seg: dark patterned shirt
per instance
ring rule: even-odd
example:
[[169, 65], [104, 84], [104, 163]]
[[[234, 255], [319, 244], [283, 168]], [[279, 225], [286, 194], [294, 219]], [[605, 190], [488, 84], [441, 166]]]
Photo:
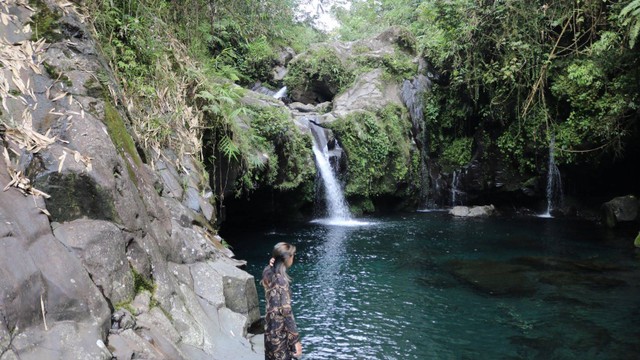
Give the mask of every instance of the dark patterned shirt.
[[265, 360], [291, 360], [295, 351], [295, 344], [300, 340], [291, 306], [291, 291], [288, 283], [281, 275], [275, 275], [270, 283], [265, 286], [266, 309], [265, 324], [266, 322], [265, 335]]

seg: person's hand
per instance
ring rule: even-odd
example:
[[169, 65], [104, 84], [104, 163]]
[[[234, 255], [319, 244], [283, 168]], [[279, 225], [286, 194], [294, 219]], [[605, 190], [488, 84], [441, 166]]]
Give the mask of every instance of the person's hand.
[[272, 257], [269, 262], [269, 266], [273, 267], [275, 262], [275, 258]]
[[295, 345], [295, 349], [296, 351], [293, 355], [294, 357], [299, 358], [302, 356], [302, 346], [301, 342], [297, 342]]

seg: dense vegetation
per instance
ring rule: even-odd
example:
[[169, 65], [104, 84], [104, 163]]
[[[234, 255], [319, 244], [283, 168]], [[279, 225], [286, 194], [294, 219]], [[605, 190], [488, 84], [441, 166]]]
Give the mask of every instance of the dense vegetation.
[[[165, 146], [178, 150], [177, 161], [186, 153], [200, 154], [208, 169], [208, 174], [221, 202], [224, 192], [235, 191], [239, 194], [266, 185], [284, 191], [296, 188], [312, 175], [313, 165], [303, 155], [311, 156], [307, 141], [298, 130], [285, 120], [286, 115], [278, 111], [247, 105], [243, 100], [246, 87], [258, 81], [274, 87], [282, 84], [268, 84], [269, 74], [278, 57], [279, 50], [289, 47], [300, 52], [312, 42], [319, 41], [323, 35], [305, 23], [294, 19], [292, 0], [258, 1], [254, 0], [228, 1], [189, 0], [179, 1], [157, 0], [112, 0], [108, 1], [87, 1], [85, 5], [103, 50], [124, 92], [120, 93], [108, 87], [108, 74], [97, 74], [100, 81], [117, 105], [122, 105], [129, 111], [131, 126], [142, 149], [153, 159], [153, 150]], [[251, 122], [250, 129], [242, 126]]]
[[[375, 119], [389, 117], [407, 119], [397, 108], [339, 120], [333, 127], [342, 141], [365, 141], [348, 132], [355, 129], [372, 141], [374, 148], [404, 162], [388, 164], [386, 181], [367, 178], [367, 173], [382, 165], [375, 162], [376, 151], [360, 154], [374, 165], [350, 164], [350, 181], [346, 193], [367, 198], [390, 191], [376, 187], [375, 182], [387, 184], [390, 179], [415, 190], [420, 155], [435, 159], [446, 174], [475, 160], [501, 160], [507, 172], [522, 174], [525, 181], [545, 171], [550, 143], [555, 142], [557, 163], [597, 170], [597, 164], [625, 158], [638, 158], [640, 77], [637, 39], [640, 28], [640, 0], [626, 1], [592, 0], [523, 2], [518, 0], [353, 0], [350, 10], [335, 9], [342, 26], [332, 34], [323, 34], [308, 26], [312, 20], [297, 22], [292, 9], [300, 0], [257, 1], [155, 0], [86, 1], [85, 6], [104, 50], [124, 91], [120, 93], [108, 87], [108, 74], [97, 74], [97, 79], [118, 106], [136, 113], [129, 116], [136, 140], [148, 152], [162, 146], [202, 154], [218, 196], [235, 189], [237, 195], [247, 194], [262, 186], [281, 191], [308, 191], [313, 164], [309, 162], [308, 139], [287, 123], [286, 114], [246, 103], [244, 88], [258, 81], [273, 89], [284, 84], [268, 82], [281, 50], [290, 47], [299, 53], [330, 36], [349, 41], [373, 36], [392, 26], [405, 30], [403, 51], [392, 57], [356, 56], [348, 67], [320, 46], [290, 64], [285, 85], [304, 88], [317, 79], [329, 85], [327, 101], [350, 85], [354, 78], [367, 69], [383, 67], [387, 80], [396, 82], [411, 78], [416, 71], [413, 53], [426, 59], [434, 90], [424, 98], [424, 154], [408, 153], [396, 138], [376, 139], [374, 133], [405, 132], [402, 124], [396, 129], [378, 128]], [[354, 145], [351, 156], [357, 157]]]
[[352, 40], [375, 33], [390, 25], [405, 25], [417, 39], [417, 51], [429, 61], [437, 76], [433, 93], [427, 100], [425, 111], [430, 150], [434, 154], [452, 159], [465, 158], [471, 147], [488, 149], [483, 156], [493, 153], [509, 160], [511, 165], [520, 172], [533, 172], [544, 167], [551, 138], [555, 138], [557, 162], [566, 164], [592, 163], [632, 155], [638, 139], [638, 110], [640, 91], [640, 66], [636, 41], [640, 25], [640, 1], [579, 0], [575, 1], [461, 0], [457, 1], [437, 0], [382, 0], [354, 2], [350, 11], [340, 10], [338, 15], [343, 24], [338, 35], [345, 40]]

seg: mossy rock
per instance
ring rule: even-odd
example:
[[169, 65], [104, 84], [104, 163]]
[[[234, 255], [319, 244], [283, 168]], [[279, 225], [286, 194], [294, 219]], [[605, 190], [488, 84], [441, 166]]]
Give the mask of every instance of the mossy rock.
[[[135, 184], [138, 184], [136, 173], [133, 167], [134, 163], [138, 167], [142, 165], [142, 160], [138, 152], [134, 141], [127, 129], [124, 120], [114, 106], [109, 101], [105, 101], [104, 110], [104, 122], [107, 127], [110, 136], [116, 149], [125, 160], [127, 166], [127, 170], [130, 178]], [[132, 159], [133, 165], [132, 163], [126, 159]]]
[[288, 87], [292, 98], [297, 101], [305, 103], [319, 103], [332, 100], [336, 95], [345, 89], [353, 82], [354, 78], [353, 72], [343, 64], [336, 51], [328, 47], [321, 47], [300, 55], [292, 60], [289, 66], [289, 70], [284, 80], [285, 85]]
[[33, 15], [30, 23], [32, 30], [32, 41], [36, 41], [44, 37], [48, 42], [53, 43], [63, 40], [63, 36], [60, 25], [60, 21], [61, 15], [57, 12], [52, 11], [42, 0], [31, 0], [30, 5], [38, 10]]
[[46, 200], [46, 206], [51, 215], [52, 221], [59, 222], [64, 222], [86, 217], [86, 218], [111, 221], [115, 221], [117, 217], [112, 197], [106, 191], [96, 184], [92, 178], [84, 174], [69, 173], [69, 174], [52, 173], [35, 181], [37, 187], [52, 196]]
[[404, 109], [394, 105], [390, 105], [375, 112], [369, 111], [355, 112], [328, 125], [333, 131], [345, 152], [347, 157], [347, 173], [345, 193], [349, 199], [363, 198], [357, 202], [363, 211], [369, 211], [371, 206], [369, 200], [381, 196], [393, 196], [406, 197], [412, 194], [402, 193], [401, 189], [416, 188], [418, 186], [408, 186], [417, 178], [418, 164], [414, 160], [410, 131], [411, 124]]

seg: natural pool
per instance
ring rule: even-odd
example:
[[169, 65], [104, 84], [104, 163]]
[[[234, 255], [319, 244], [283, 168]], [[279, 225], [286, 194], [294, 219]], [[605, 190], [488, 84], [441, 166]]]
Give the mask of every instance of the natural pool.
[[364, 220], [371, 224], [363, 226], [333, 226], [314, 223], [256, 232], [223, 232], [238, 258], [248, 261], [247, 271], [255, 276], [264, 314], [263, 293], [258, 281], [275, 242], [286, 241], [298, 246], [295, 265], [291, 269], [294, 311], [303, 340], [305, 359], [637, 359], [640, 355], [640, 252], [632, 247], [633, 236], [624, 239], [592, 223], [575, 220], [532, 218], [454, 218], [443, 212], [427, 212]]

